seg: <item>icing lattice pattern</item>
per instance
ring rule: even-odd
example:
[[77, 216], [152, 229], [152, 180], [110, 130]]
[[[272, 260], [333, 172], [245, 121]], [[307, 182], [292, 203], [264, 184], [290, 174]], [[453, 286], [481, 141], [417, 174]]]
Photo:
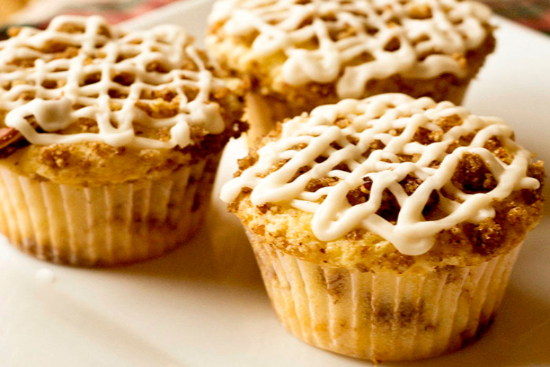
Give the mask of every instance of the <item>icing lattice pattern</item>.
[[237, 36], [253, 37], [252, 50], [259, 55], [270, 55], [282, 50], [287, 57], [282, 70], [284, 82], [293, 85], [302, 85], [309, 82], [328, 83], [337, 81], [337, 92], [340, 98], [359, 98], [363, 94], [366, 83], [373, 79], [384, 79], [397, 74], [407, 77], [429, 79], [449, 72], [463, 78], [466, 72], [465, 53], [482, 45], [487, 36], [487, 26], [490, 10], [482, 4], [468, 1], [451, 0], [221, 0], [216, 5], [210, 19], [210, 23], [223, 22], [226, 34]]
[[205, 63], [205, 57], [191, 45], [194, 39], [177, 26], [160, 26], [147, 31], [124, 32], [110, 25], [101, 17], [60, 16], [54, 19], [45, 31], [24, 27], [13, 37], [0, 43], [0, 109], [6, 112], [5, 125], [18, 129], [32, 144], [74, 143], [84, 141], [99, 141], [116, 146], [131, 146], [145, 148], [162, 148], [185, 147], [191, 143], [191, 126], [197, 125], [214, 134], [223, 132], [224, 126], [217, 103], [209, 103], [210, 91], [222, 81], [215, 79]]
[[[465, 108], [456, 106], [449, 102], [436, 103], [429, 98], [416, 99], [400, 94], [386, 94], [362, 100], [345, 100], [337, 104], [318, 107], [308, 116], [297, 117], [283, 124], [281, 137], [258, 150], [259, 160], [222, 188], [222, 199], [227, 202], [233, 202], [244, 188], [252, 189], [250, 199], [255, 206], [269, 203], [286, 203], [303, 211], [313, 213], [312, 229], [316, 237], [322, 241], [332, 241], [342, 237], [356, 228], [365, 228], [391, 242], [404, 255], [418, 255], [426, 252], [434, 245], [436, 234], [463, 222], [478, 223], [485, 219], [495, 217], [492, 200], [506, 198], [515, 190], [539, 188], [539, 180], [526, 176], [531, 154], [513, 141], [511, 128], [500, 119], [471, 115]], [[481, 181], [468, 183], [469, 177], [455, 178], [455, 174], [466, 156], [481, 167]], [[501, 149], [492, 151], [487, 147], [498, 143]]]

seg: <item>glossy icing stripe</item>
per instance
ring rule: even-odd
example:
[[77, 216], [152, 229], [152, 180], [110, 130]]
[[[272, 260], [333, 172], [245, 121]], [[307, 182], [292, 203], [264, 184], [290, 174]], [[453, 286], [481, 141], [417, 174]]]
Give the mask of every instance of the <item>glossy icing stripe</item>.
[[[429, 98], [414, 99], [402, 94], [385, 94], [362, 100], [344, 100], [337, 104], [318, 107], [308, 116], [297, 117], [283, 124], [281, 137], [276, 141], [271, 141], [258, 150], [259, 159], [255, 164], [224, 185], [221, 192], [222, 201], [233, 202], [244, 187], [252, 189], [250, 200], [255, 205], [283, 202], [303, 211], [314, 213], [312, 224], [313, 233], [320, 241], [332, 241], [342, 237], [356, 228], [364, 228], [388, 240], [404, 255], [421, 255], [433, 246], [436, 234], [465, 221], [478, 223], [495, 215], [492, 200], [506, 198], [515, 190], [539, 188], [540, 182], [534, 178], [526, 177], [528, 165], [531, 161], [531, 154], [512, 140], [512, 130], [505, 122], [497, 118], [472, 116], [465, 108], [456, 106], [449, 102], [436, 103]], [[468, 194], [453, 186], [452, 177], [464, 153], [478, 154], [497, 181], [496, 187], [487, 193]], [[376, 213], [380, 207], [385, 190], [389, 190], [401, 205], [397, 222], [391, 223]], [[491, 137], [496, 137], [515, 155], [509, 165], [483, 146]], [[366, 177], [373, 181], [368, 201], [353, 206], [347, 201], [348, 193], [364, 184]], [[445, 216], [427, 222], [422, 213], [434, 191], [439, 195], [438, 207]], [[412, 139], [420, 128], [441, 134], [441, 140], [425, 145]], [[311, 193], [305, 189], [311, 180], [333, 176], [340, 180], [333, 186], [325, 186]], [[459, 116], [463, 123], [445, 131], [433, 121], [449, 116]], [[416, 177], [423, 181], [410, 196], [399, 183], [409, 175]], [[446, 149], [460, 138], [475, 135], [468, 146], [461, 146], [448, 153]], [[365, 158], [364, 154], [376, 140], [382, 141], [386, 147], [375, 150]], [[418, 154], [417, 161], [401, 161], [400, 156]], [[350, 123], [344, 127], [337, 126], [336, 121], [344, 118]], [[344, 162], [351, 172], [347, 172], [337, 167]], [[296, 177], [296, 173], [303, 167], [311, 168]], [[453, 194], [455, 199], [442, 195], [441, 190]], [[439, 162], [437, 169], [430, 164], [435, 161]], [[271, 173], [274, 166], [281, 167]], [[315, 161], [322, 156], [323, 162]]]
[[486, 6], [472, 1], [444, 0], [419, 0], [413, 1], [391, 0], [310, 0], [221, 0], [216, 3], [209, 20], [212, 25], [222, 21], [225, 34], [237, 37], [253, 35], [252, 56], [268, 56], [281, 51], [287, 56], [282, 68], [282, 76], [285, 82], [291, 85], [302, 85], [310, 82], [325, 83], [337, 82], [337, 93], [340, 98], [360, 98], [368, 81], [374, 79], [384, 79], [396, 74], [411, 78], [430, 79], [449, 72], [463, 78], [467, 70], [463, 58], [467, 51], [480, 47], [487, 37], [487, 25], [491, 12]]
[[[18, 35], [0, 43], [0, 109], [8, 111], [5, 120], [6, 125], [18, 129], [30, 143], [41, 145], [90, 141], [99, 141], [115, 146], [132, 146], [142, 148], [163, 148], [184, 147], [190, 144], [190, 125], [203, 126], [210, 134], [220, 134], [225, 128], [217, 103], [209, 103], [211, 88], [222, 81], [213, 77], [192, 44], [194, 39], [177, 26], [165, 25], [156, 27], [150, 30], [125, 33], [117, 27], [112, 27], [101, 17], [58, 16], [44, 31], [31, 28], [22, 28]], [[170, 117], [153, 118], [137, 106], [137, 102], [148, 103], [142, 94], [171, 90], [179, 100], [178, 113]], [[91, 119], [97, 123], [100, 132], [87, 132], [68, 134], [56, 133], [76, 123], [79, 118]], [[135, 123], [146, 127], [169, 129], [170, 137], [167, 141], [136, 136]], [[76, 54], [56, 59], [47, 52], [48, 48], [60, 44], [68, 45], [76, 50]], [[19, 59], [36, 59], [34, 65], [27, 68], [15, 67], [13, 62]], [[116, 75], [131, 75], [135, 80], [129, 85], [123, 85], [113, 80]], [[86, 77], [99, 74], [99, 81], [83, 86]], [[197, 90], [196, 97], [190, 100], [183, 91], [187, 88]], [[68, 27], [77, 27], [84, 29], [84, 33], [69, 33], [64, 30]], [[32, 101], [25, 101], [20, 97], [22, 93], [33, 93], [35, 97]], [[152, 70], [148, 67], [156, 63], [163, 66], [167, 72]], [[28, 120], [32, 115], [43, 132], [38, 132]], [[184, 59], [189, 57], [192, 67], [183, 66]], [[62, 84], [53, 88], [48, 87], [48, 83]], [[128, 95], [124, 99], [116, 94]]]

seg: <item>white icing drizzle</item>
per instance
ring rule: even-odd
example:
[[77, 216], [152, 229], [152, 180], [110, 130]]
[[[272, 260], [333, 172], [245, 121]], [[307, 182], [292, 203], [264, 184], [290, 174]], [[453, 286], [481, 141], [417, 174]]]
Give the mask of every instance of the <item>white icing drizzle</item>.
[[[58, 16], [44, 31], [31, 28], [23, 28], [18, 35], [0, 43], [0, 109], [9, 111], [5, 118], [6, 125], [18, 129], [30, 143], [42, 145], [88, 141], [99, 141], [115, 146], [168, 149], [178, 146], [184, 147], [190, 144], [190, 124], [202, 125], [209, 133], [220, 134], [225, 127], [217, 104], [209, 102], [210, 90], [223, 81], [215, 78], [204, 64], [193, 45], [193, 38], [179, 27], [168, 25], [159, 26], [150, 30], [125, 33], [119, 29], [111, 26], [101, 17]], [[173, 91], [179, 99], [178, 113], [174, 117], [154, 118], [136, 106], [137, 102], [147, 103], [155, 101], [143, 98], [143, 94], [165, 90]], [[99, 132], [65, 134], [55, 133], [68, 127], [82, 117], [97, 122]], [[135, 135], [135, 123], [152, 128], [169, 128], [170, 140], [164, 141]], [[45, 51], [52, 44], [65, 44], [78, 49], [74, 57], [54, 58]], [[136, 79], [128, 86], [117, 83], [114, 78], [122, 74], [129, 74]], [[24, 68], [12, 65], [15, 60], [37, 58], [32, 66]], [[98, 74], [99, 81], [83, 86], [85, 77]], [[190, 101], [184, 92], [185, 88], [197, 89], [196, 97]], [[36, 123], [45, 132], [39, 132], [27, 121], [33, 115]], [[85, 31], [78, 33], [67, 33], [66, 28], [71, 26], [79, 27]], [[25, 92], [35, 94], [32, 101], [25, 101], [19, 96]], [[154, 62], [160, 64], [165, 70], [156, 71], [147, 67]], [[61, 81], [63, 85], [46, 89], [45, 83]], [[185, 58], [190, 59], [196, 70], [191, 70], [184, 63]], [[126, 97], [109, 96], [112, 91], [123, 93]], [[113, 108], [113, 104], [119, 104], [120, 108]]]
[[[320, 241], [332, 241], [342, 237], [355, 228], [364, 228], [388, 240], [404, 255], [421, 255], [433, 246], [436, 234], [465, 221], [477, 223], [496, 214], [492, 206], [492, 200], [506, 198], [515, 190], [539, 188], [539, 180], [525, 176], [532, 155], [511, 139], [512, 130], [505, 122], [497, 118], [472, 116], [465, 108], [456, 106], [449, 102], [436, 103], [429, 98], [414, 99], [402, 94], [385, 94], [362, 100], [344, 100], [335, 105], [322, 106], [313, 110], [310, 116], [297, 117], [283, 124], [282, 136], [258, 150], [259, 160], [223, 186], [220, 197], [226, 202], [233, 202], [244, 187], [252, 189], [250, 200], [255, 205], [285, 202], [300, 210], [313, 213], [312, 228], [314, 234]], [[481, 157], [497, 182], [496, 187], [487, 193], [468, 194], [455, 187], [451, 180], [459, 161], [466, 152], [477, 154]], [[391, 223], [376, 213], [380, 206], [383, 192], [387, 189], [394, 195], [401, 208], [396, 223]], [[508, 165], [483, 146], [495, 135], [504, 146], [514, 152], [513, 161]], [[373, 181], [368, 201], [352, 206], [347, 199], [348, 193], [362, 185], [366, 176]], [[438, 209], [444, 214], [440, 219], [426, 220], [422, 213], [434, 189], [439, 197]], [[412, 139], [420, 127], [443, 134], [441, 140], [424, 145]], [[325, 186], [314, 192], [305, 191], [309, 180], [335, 176], [340, 179], [334, 186]], [[410, 174], [423, 181], [409, 197], [399, 182]], [[457, 115], [463, 122], [445, 132], [434, 120]], [[450, 144], [470, 134], [476, 135], [468, 146], [460, 146], [450, 153], [446, 152]], [[375, 140], [381, 140], [386, 147], [373, 151], [366, 159], [363, 155]], [[398, 155], [420, 155], [416, 162], [400, 162]], [[340, 128], [334, 124], [340, 117], [351, 121], [348, 127]], [[305, 166], [311, 169], [290, 182], [298, 170]], [[272, 167], [283, 160], [289, 160], [276, 171], [269, 173]], [[335, 167], [344, 162], [351, 172], [346, 172]], [[441, 194], [441, 189], [457, 198], [452, 200]], [[441, 162], [438, 168], [429, 165], [434, 161]], [[317, 157], [326, 157], [320, 164], [316, 162]], [[305, 143], [305, 148], [298, 150], [294, 147]]]
[[[220, 0], [215, 4], [213, 12], [209, 19], [210, 23], [225, 22], [223, 26], [226, 33], [233, 36], [246, 36], [258, 31], [252, 46], [253, 55], [267, 56], [282, 50], [287, 57], [282, 68], [283, 81], [291, 85], [301, 85], [311, 82], [326, 83], [337, 81], [337, 93], [340, 98], [361, 98], [367, 82], [373, 79], [384, 79], [396, 74], [412, 78], [429, 79], [449, 72], [463, 78], [466, 70], [457, 56], [480, 46], [488, 36], [485, 27], [490, 16], [490, 10], [485, 6], [476, 2], [453, 0], [313, 0], [309, 1], [295, 0]], [[346, 66], [347, 62], [359, 60], [366, 53], [372, 59], [353, 66]], [[336, 40], [331, 34], [349, 30], [350, 36]], [[386, 49], [392, 40], [398, 40], [399, 48], [393, 51]], [[431, 15], [424, 19], [410, 15], [416, 11]]]

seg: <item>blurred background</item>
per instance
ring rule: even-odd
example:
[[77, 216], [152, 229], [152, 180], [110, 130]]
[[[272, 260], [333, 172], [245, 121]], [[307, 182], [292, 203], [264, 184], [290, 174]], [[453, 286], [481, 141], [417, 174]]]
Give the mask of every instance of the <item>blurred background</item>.
[[[177, 0], [0, 0], [0, 31], [4, 31], [9, 25], [18, 24], [41, 26], [45, 25], [52, 17], [58, 14], [77, 14], [81, 15], [98, 14], [103, 15], [113, 24], [142, 14]], [[550, 0], [482, 0], [498, 14], [550, 35]]]

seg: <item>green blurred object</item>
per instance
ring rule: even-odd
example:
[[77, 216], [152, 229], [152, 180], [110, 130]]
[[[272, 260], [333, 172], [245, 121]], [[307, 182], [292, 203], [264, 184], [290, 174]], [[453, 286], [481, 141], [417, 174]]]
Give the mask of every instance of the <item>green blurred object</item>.
[[510, 19], [518, 22], [528, 27], [536, 29], [550, 35], [550, 0], [483, 0], [483, 2], [491, 7], [494, 11], [496, 13]]

